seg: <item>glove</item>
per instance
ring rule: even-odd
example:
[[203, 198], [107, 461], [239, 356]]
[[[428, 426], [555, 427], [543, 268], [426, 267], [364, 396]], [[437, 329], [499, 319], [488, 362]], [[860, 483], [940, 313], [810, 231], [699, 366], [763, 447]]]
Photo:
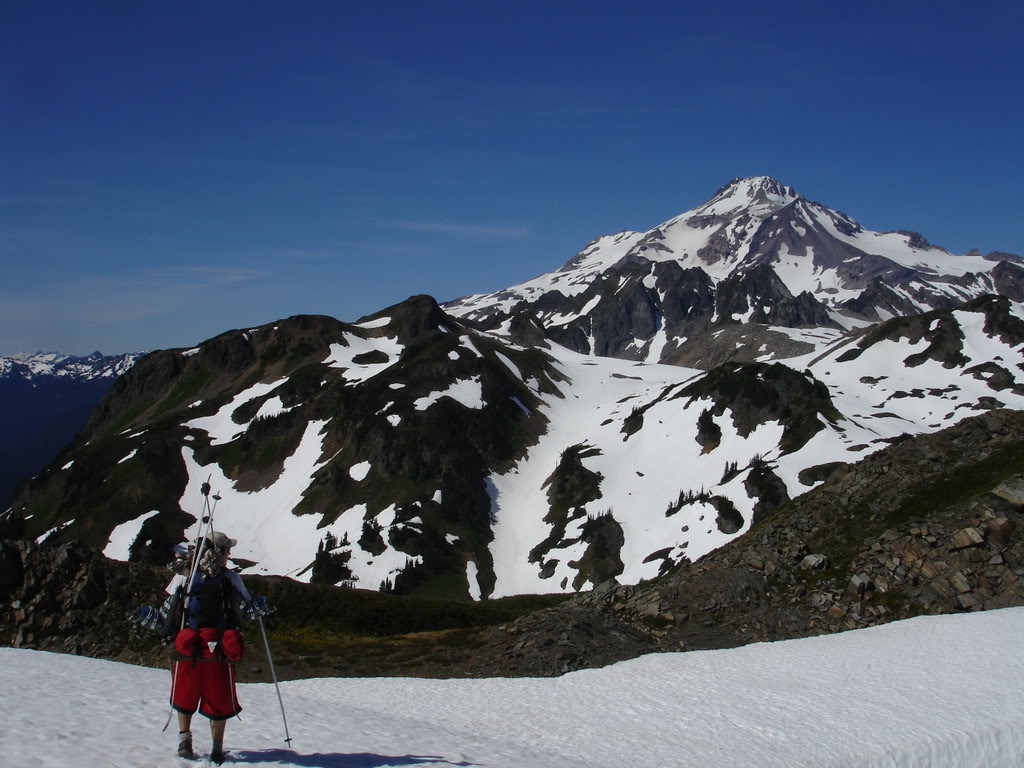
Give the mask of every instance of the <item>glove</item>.
[[148, 605], [144, 605], [134, 614], [129, 617], [130, 621], [144, 628], [156, 630], [162, 622], [160, 611]]
[[251, 621], [261, 617], [269, 615], [276, 610], [270, 606], [268, 598], [265, 595], [254, 599], [245, 606], [246, 615]]

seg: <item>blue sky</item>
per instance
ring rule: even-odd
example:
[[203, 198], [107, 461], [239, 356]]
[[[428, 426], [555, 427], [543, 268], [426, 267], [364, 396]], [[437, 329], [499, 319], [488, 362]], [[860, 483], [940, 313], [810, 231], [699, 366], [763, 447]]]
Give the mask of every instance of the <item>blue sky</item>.
[[707, 199], [731, 177], [768, 174], [876, 229], [912, 229], [958, 253], [973, 248], [1023, 253], [1024, 107], [1019, 39], [1024, 20], [1022, 3], [728, 3], [714, 9], [687, 3], [526, 2], [192, 2], [3, 0], [0, 4], [0, 355], [23, 351], [114, 352], [190, 345], [228, 329], [253, 326], [296, 313], [324, 313], [349, 321], [420, 292], [443, 300], [504, 287], [558, 267], [599, 234], [650, 227]]

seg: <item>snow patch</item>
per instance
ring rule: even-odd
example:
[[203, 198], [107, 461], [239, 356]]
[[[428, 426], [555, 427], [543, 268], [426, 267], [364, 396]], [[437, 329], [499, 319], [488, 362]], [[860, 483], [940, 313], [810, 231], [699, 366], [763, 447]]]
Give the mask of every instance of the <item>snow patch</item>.
[[349, 470], [350, 477], [355, 481], [360, 482], [365, 479], [370, 470], [372, 465], [369, 461], [364, 461], [351, 466]]
[[144, 523], [149, 519], [159, 514], [159, 510], [152, 510], [144, 515], [116, 526], [111, 533], [102, 554], [110, 559], [128, 561], [130, 546], [138, 536]]
[[485, 404], [483, 399], [482, 388], [479, 376], [475, 376], [470, 379], [453, 382], [446, 390], [433, 392], [423, 397], [417, 398], [414, 402], [414, 410], [425, 410], [444, 397], [448, 397], [468, 408], [477, 409], [483, 408]]

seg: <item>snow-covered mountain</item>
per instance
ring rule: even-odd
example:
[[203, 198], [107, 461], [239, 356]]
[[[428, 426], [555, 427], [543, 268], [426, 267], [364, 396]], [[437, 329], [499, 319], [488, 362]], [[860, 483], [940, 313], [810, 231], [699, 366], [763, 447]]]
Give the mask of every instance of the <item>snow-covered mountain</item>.
[[[144, 357], [122, 375], [93, 413], [86, 434], [23, 491], [14, 505], [35, 537], [78, 538], [116, 558], [164, 562], [172, 545], [190, 536], [202, 508], [201, 486], [208, 478], [220, 497], [216, 523], [239, 540], [235, 561], [249, 573], [286, 574], [314, 582], [474, 598], [587, 589], [613, 576], [632, 584], [711, 551], [745, 532], [761, 517], [823, 480], [838, 463], [856, 461], [902, 435], [936, 431], [984, 408], [1024, 408], [1024, 266], [1011, 254], [954, 255], [909, 232], [877, 233], [770, 178], [733, 180], [709, 201], [651, 230], [599, 238], [561, 269], [498, 293], [468, 297], [442, 306], [420, 295], [350, 324], [323, 316], [297, 316], [252, 329], [230, 331], [191, 349], [163, 350]], [[64, 360], [42, 360], [35, 369], [73, 370]]]
[[[907, 231], [881, 233], [868, 230], [847, 215], [810, 200], [775, 179], [763, 176], [732, 180], [706, 202], [642, 233], [629, 231], [597, 238], [561, 268], [499, 292], [466, 297], [445, 304], [445, 310], [491, 329], [506, 327], [512, 318], [528, 312], [556, 342], [580, 352], [654, 362], [669, 362], [707, 368], [729, 359], [751, 360], [750, 349], [766, 346], [788, 356], [802, 349], [785, 329], [817, 327], [850, 329], [897, 316], [950, 307], [988, 292], [1024, 301], [1024, 258], [1003, 253], [957, 255], [929, 243], [921, 235]], [[732, 331], [719, 341], [708, 332], [723, 329]]]
[[143, 353], [133, 353], [114, 355], [104, 355], [98, 350], [86, 356], [66, 355], [54, 352], [25, 353], [8, 356], [0, 356], [0, 379], [11, 380], [19, 379], [37, 384], [50, 377], [88, 381], [99, 379], [108, 379], [112, 380], [127, 371]]
[[550, 342], [529, 346], [447, 314], [429, 297], [416, 297], [351, 324], [324, 317], [298, 316], [262, 327], [225, 333], [192, 349], [153, 352], [120, 378], [94, 413], [88, 433], [27, 487], [15, 505], [32, 535], [57, 541], [75, 536], [117, 558], [163, 561], [172, 545], [190, 535], [202, 508], [201, 484], [208, 479], [219, 496], [215, 523], [240, 541], [233, 555], [246, 573], [278, 573], [323, 583], [473, 597], [586, 589], [614, 575], [627, 584], [655, 576], [684, 558], [693, 559], [730, 541], [780, 504], [819, 483], [837, 462], [857, 460], [905, 433], [931, 432], [988, 407], [1023, 408], [1024, 307], [1004, 297], [986, 296], [951, 309], [891, 320], [854, 335], [835, 329], [786, 330], [812, 351], [779, 364], [767, 349], [749, 363], [728, 362], [709, 371], [579, 354]]
[[19, 481], [40, 469], [85, 426], [89, 414], [116, 378], [129, 369], [141, 355], [135, 354], [104, 356], [99, 351], [85, 357], [41, 352], [0, 357], [0, 458], [0, 509], [6, 508]]

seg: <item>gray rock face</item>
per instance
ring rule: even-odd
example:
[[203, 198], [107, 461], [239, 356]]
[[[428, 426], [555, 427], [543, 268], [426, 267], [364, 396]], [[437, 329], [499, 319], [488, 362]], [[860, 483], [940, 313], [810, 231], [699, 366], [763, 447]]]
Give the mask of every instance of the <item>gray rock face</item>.
[[992, 278], [997, 293], [1016, 301], [1024, 301], [1024, 269], [1021, 265], [1021, 257], [1014, 257], [1015, 261], [1001, 260], [992, 271]]

